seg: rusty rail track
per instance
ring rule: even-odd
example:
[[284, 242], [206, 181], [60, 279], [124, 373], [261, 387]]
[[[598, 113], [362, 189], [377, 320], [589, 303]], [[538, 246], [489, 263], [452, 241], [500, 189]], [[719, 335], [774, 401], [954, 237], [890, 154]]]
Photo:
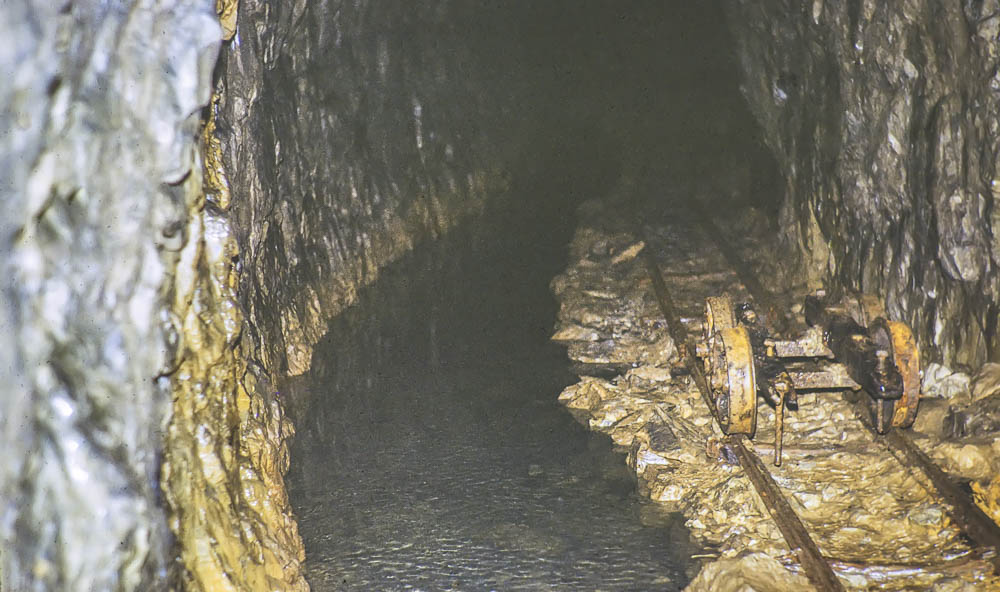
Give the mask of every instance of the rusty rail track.
[[933, 490], [943, 502], [950, 517], [974, 543], [983, 548], [992, 548], [993, 552], [984, 554], [993, 566], [994, 572], [1000, 574], [1000, 527], [987, 516], [961, 488], [916, 445], [909, 436], [899, 430], [892, 430], [883, 435], [878, 434], [869, 417], [862, 400], [854, 403], [855, 415], [874, 437], [876, 441], [885, 445], [896, 459], [909, 468], [921, 472], [930, 484]]
[[[865, 427], [877, 443], [884, 445], [894, 458], [909, 469], [917, 471], [925, 477], [924, 487], [943, 502], [949, 515], [970, 540], [983, 550], [982, 555], [993, 565], [994, 573], [1000, 574], [1000, 527], [977, 506], [968, 494], [959, 487], [949, 475], [934, 463], [904, 431], [895, 428], [881, 435], [871, 420], [863, 398], [853, 403], [853, 410], [856, 417]], [[751, 266], [740, 257], [737, 250], [725, 239], [725, 232], [716, 224], [709, 211], [700, 203], [696, 203], [694, 209], [700, 225], [733, 269], [754, 300], [773, 313], [780, 304], [776, 296], [761, 283], [751, 271]]]
[[[894, 429], [885, 434], [879, 434], [862, 399], [854, 403], [855, 414], [872, 436], [874, 446], [882, 446], [907, 469], [925, 477], [917, 480], [942, 502], [949, 516], [974, 546], [971, 556], [992, 566], [994, 574], [1000, 574], [1000, 527], [977, 506], [968, 494], [944, 471], [933, 462], [902, 430]], [[836, 559], [824, 557], [759, 456], [749, 446], [745, 435], [730, 435], [724, 443], [732, 450], [808, 579], [820, 591], [841, 591], [845, 589], [831, 567], [839, 564]], [[717, 423], [721, 423], [714, 404], [711, 387], [695, 354], [695, 346], [687, 329], [679, 317], [664, 274], [651, 249], [645, 249], [642, 255], [659, 304], [684, 365], [695, 383], [706, 405]], [[781, 299], [764, 286], [738, 252], [725, 238], [725, 233], [703, 207], [695, 206], [694, 214], [705, 235], [718, 249], [757, 305], [765, 310], [768, 318], [780, 325], [785, 325]], [[640, 224], [637, 233], [650, 244]]]
[[[843, 592], [843, 587], [803, 524], [781, 492], [777, 484], [758, 456], [747, 448], [745, 436], [733, 435], [727, 438], [727, 444], [732, 450], [782, 534], [790, 548], [796, 555], [808, 578], [820, 592]], [[673, 302], [659, 266], [650, 250], [645, 250], [644, 259], [661, 309], [666, 319], [671, 336], [677, 346], [685, 366], [694, 380], [713, 417], [719, 422], [712, 399], [710, 387], [694, 354], [694, 346], [686, 329], [675, 313]]]

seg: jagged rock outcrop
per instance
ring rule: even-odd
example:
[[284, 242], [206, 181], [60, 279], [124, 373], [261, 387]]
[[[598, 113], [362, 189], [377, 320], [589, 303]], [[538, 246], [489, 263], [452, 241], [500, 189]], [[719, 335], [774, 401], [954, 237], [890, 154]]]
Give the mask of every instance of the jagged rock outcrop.
[[[137, 1], [125, 4], [20, 2], [2, 5], [0, 67], [10, 82], [0, 88], [0, 195], [6, 211], [0, 219], [0, 255], [4, 259], [0, 321], [12, 344], [0, 350], [2, 444], [10, 459], [0, 471], [4, 589], [155, 589], [169, 585], [193, 590], [306, 589], [300, 568], [303, 552], [283, 484], [291, 426], [269, 377], [302, 371], [326, 322], [389, 262], [423, 237], [436, 235], [481, 206], [486, 186], [499, 175], [480, 166], [487, 149], [475, 119], [483, 94], [457, 73], [462, 52], [435, 52], [434, 40], [463, 31], [449, 5], [413, 14], [397, 5], [372, 0], [333, 10], [324, 4], [243, 2], [238, 21], [235, 3]], [[208, 109], [213, 71], [221, 38], [230, 39], [219, 75], [220, 107]], [[223, 170], [221, 137], [227, 150], [229, 171]]]
[[729, 3], [729, 21], [743, 69], [743, 91], [788, 183], [781, 217], [785, 240], [817, 280], [882, 294], [893, 317], [910, 322], [921, 338], [924, 350], [945, 363], [975, 366], [996, 356], [1000, 249], [996, 201], [998, 195], [997, 160], [1000, 153], [1000, 79], [998, 73], [1000, 6], [996, 0], [966, 3], [857, 1], [845, 2], [804, 2], [735, 0]]
[[197, 168], [196, 136], [211, 89], [211, 76], [220, 43], [219, 19], [207, 2], [141, 0], [127, 3], [17, 1], [0, 4], [0, 69], [5, 81], [0, 86], [0, 256], [0, 324], [6, 340], [0, 351], [0, 445], [6, 458], [0, 467], [3, 590], [128, 590], [161, 588], [172, 552], [158, 481], [166, 421], [169, 417], [177, 329], [168, 312], [187, 223], [191, 172]]
[[198, 164], [184, 182], [187, 213], [184, 233], [186, 240], [180, 252], [170, 316], [175, 325], [175, 361], [170, 373], [174, 405], [165, 438], [160, 483], [179, 560], [172, 565], [170, 584], [188, 591], [308, 590], [301, 568], [305, 553], [285, 488], [284, 475], [289, 466], [288, 442], [294, 431], [276, 391], [259, 372], [250, 372], [242, 342], [245, 325], [236, 290], [239, 253], [230, 222], [231, 198], [221, 162], [221, 148], [215, 134], [214, 118], [209, 118], [202, 132]]
[[238, 39], [225, 50], [221, 63], [220, 135], [234, 195], [233, 217], [241, 252], [240, 295], [248, 316], [250, 354], [271, 372], [296, 375], [309, 368], [312, 347], [325, 332], [327, 320], [355, 300], [358, 288], [373, 281], [380, 269], [424, 237], [439, 235], [465, 215], [480, 210], [487, 188], [499, 176], [482, 167], [489, 150], [475, 119], [484, 98], [463, 70], [464, 50], [436, 51], [436, 45], [463, 31], [456, 7], [444, 2], [417, 10], [380, 0], [335, 5], [300, 1], [268, 2], [248, 0], [240, 3]]

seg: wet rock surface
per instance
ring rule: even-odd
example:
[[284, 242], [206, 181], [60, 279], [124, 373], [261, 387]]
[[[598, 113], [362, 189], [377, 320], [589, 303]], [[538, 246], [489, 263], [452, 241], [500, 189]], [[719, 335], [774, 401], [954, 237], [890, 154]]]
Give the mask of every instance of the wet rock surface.
[[708, 592], [742, 592], [748, 590], [760, 591], [781, 590], [807, 590], [811, 586], [807, 578], [801, 575], [791, 574], [772, 558], [762, 553], [749, 553], [729, 559], [722, 559], [705, 566], [692, 583], [690, 589]]
[[[294, 3], [220, 2], [212, 6], [150, 2], [111, 7], [84, 2], [47, 6], [4, 5], [3, 29], [11, 41], [0, 55], [14, 82], [0, 91], [4, 106], [3, 195], [12, 206], [0, 222], [4, 244], [13, 247], [2, 317], [21, 347], [2, 351], [5, 385], [30, 385], [6, 399], [4, 433], [16, 460], [5, 468], [5, 541], [16, 539], [16, 553], [4, 553], [4, 578], [18, 587], [148, 588], [163, 584], [194, 589], [302, 588], [301, 546], [282, 491], [291, 426], [266, 377], [301, 370], [329, 315], [341, 309], [376, 270], [423, 237], [438, 236], [464, 215], [478, 211], [493, 175], [481, 137], [488, 113], [505, 124], [496, 145], [543, 120], [572, 128], [570, 145], [602, 149], [617, 123], [591, 124], [607, 106], [593, 101], [619, 82], [648, 81], [647, 64], [620, 66], [605, 47], [595, 49], [592, 40], [607, 32], [607, 13], [582, 14], [585, 24], [564, 18], [567, 6], [548, 2], [520, 21], [510, 19], [523, 5], [490, 13], [477, 3], [443, 3], [414, 15], [389, 2], [362, 2], [327, 12], [327, 4]], [[488, 32], [495, 41], [476, 50], [524, 69], [481, 83], [468, 74], [465, 48], [450, 42]], [[597, 192], [619, 157], [611, 146], [603, 159], [590, 159], [570, 192]], [[556, 56], [572, 65], [538, 85], [535, 56]], [[615, 96], [610, 111], [657, 113], [653, 102]], [[645, 20], [645, 28], [625, 28], [616, 35], [640, 46], [660, 38]], [[216, 77], [217, 102], [209, 106], [209, 78], [221, 33], [226, 58]], [[530, 117], [510, 117], [530, 95], [550, 100]], [[551, 167], [531, 150], [522, 159], [537, 170]], [[584, 54], [605, 64], [596, 75], [577, 59]], [[521, 28], [543, 46], [511, 42]], [[553, 147], [549, 136], [528, 135], [533, 146]], [[496, 32], [496, 23], [531, 23]], [[224, 145], [229, 180], [218, 155]], [[482, 109], [494, 99], [507, 108]], [[96, 537], [92, 526], [111, 524]]]
[[251, 372], [242, 343], [244, 319], [235, 293], [239, 253], [228, 215], [231, 199], [214, 127], [215, 119], [210, 117], [201, 133], [202, 168], [193, 170], [185, 182], [188, 187], [186, 241], [181, 251], [171, 313], [176, 325], [176, 349], [180, 354], [169, 374], [173, 393], [173, 410], [166, 432], [160, 477], [163, 497], [170, 511], [169, 525], [175, 537], [175, 551], [179, 556], [170, 575], [170, 586], [187, 590], [307, 590], [300, 568], [304, 551], [285, 491], [284, 476], [289, 464], [287, 445], [294, 431], [275, 392], [259, 371]]
[[0, 371], [4, 386], [3, 434], [5, 451], [12, 455], [3, 468], [3, 589], [144, 590], [178, 587], [190, 590], [302, 589], [305, 583], [298, 571], [302, 548], [282, 485], [291, 428], [270, 388], [250, 375], [240, 346], [243, 318], [234, 292], [238, 254], [227, 213], [231, 204], [213, 119], [204, 120], [220, 38], [233, 36], [235, 2], [203, 3], [137, 3], [109, 6], [81, 3], [3, 5], [0, 29], [10, 40], [0, 52], [0, 67], [16, 81], [0, 90], [4, 112], [0, 157], [4, 211], [1, 248], [7, 280], [0, 317], [12, 338]]
[[[785, 413], [784, 464], [772, 469], [775, 479], [848, 588], [910, 589], [933, 586], [970, 590], [1000, 587], [986, 563], [968, 558], [968, 548], [945, 512], [920, 483], [867, 434], [844, 399], [835, 393], [800, 394], [798, 407]], [[613, 378], [584, 375], [559, 397], [591, 429], [609, 434], [616, 444], [629, 451], [628, 462], [639, 479], [642, 493], [687, 517], [686, 524], [698, 541], [716, 549], [722, 561], [704, 569], [715, 575], [696, 578], [690, 590], [721, 589], [716, 582], [741, 581], [754, 585], [751, 554], [763, 554], [789, 568], [796, 566], [792, 554], [728, 448], [691, 379], [670, 358], [652, 363], [636, 352], [630, 370]], [[632, 221], [621, 216], [622, 205], [593, 202], [580, 209], [584, 217], [574, 239], [570, 266], [552, 282], [562, 304], [556, 335], [567, 325], [601, 333], [608, 324], [642, 327], [651, 334], [622, 338], [623, 352], [658, 342], [666, 332], [654, 322], [645, 323], [607, 302], [651, 302], [653, 297], [641, 260], [616, 265], [609, 256], [596, 260], [591, 254], [608, 244], [627, 245], [638, 241]], [[719, 252], [683, 207], [659, 206], [663, 216], [656, 224], [643, 212], [635, 218], [645, 221], [645, 249], [656, 257], [671, 288], [678, 312], [690, 331], [700, 335], [704, 297], [728, 291], [738, 300], [745, 292]], [[997, 471], [993, 441], [966, 437], [947, 441], [937, 429], [916, 434], [917, 443], [955, 477], [973, 480], [985, 501]], [[755, 447], [767, 463], [772, 453], [774, 410], [760, 399]], [[738, 243], [750, 261], [767, 259], [767, 235], [745, 230]], [[775, 574], [776, 582], [756, 584], [784, 589], [795, 586], [794, 577]], [[615, 290], [618, 298], [597, 301], [588, 294], [594, 290]], [[753, 216], [736, 213], [725, 226], [734, 227]], [[587, 350], [569, 346], [570, 357]], [[789, 324], [802, 326], [801, 314]]]
[[226, 47], [220, 59], [219, 131], [235, 199], [232, 214], [241, 256], [239, 291], [250, 329], [245, 336], [250, 354], [276, 375], [297, 374], [307, 370], [312, 348], [326, 329], [326, 321], [355, 300], [358, 288], [373, 282], [380, 268], [425, 239], [438, 237], [463, 218], [480, 210], [490, 187], [502, 186], [493, 144], [487, 144], [483, 129], [490, 127], [488, 103], [494, 95], [465, 66], [473, 60], [469, 50], [469, 23], [462, 3], [436, 2], [418, 11], [382, 0], [343, 4], [247, 0], [239, 3], [240, 34]]
[[[711, 197], [761, 206], [753, 220], [773, 225], [770, 160], [757, 146], [727, 85], [735, 66], [708, 50], [727, 47], [716, 5], [632, 3], [652, 12], [616, 13], [613, 1], [577, 18], [576, 4], [551, 2], [506, 9], [445, 1], [415, 12], [400, 4], [371, 0], [332, 8], [327, 2], [243, 2], [208, 2], [4, 4], [0, 66], [10, 82], [0, 87], [0, 254], [4, 258], [0, 322], [14, 345], [0, 349], [5, 463], [0, 471], [4, 589], [154, 589], [165, 581], [191, 589], [304, 589], [302, 548], [282, 483], [292, 428], [268, 377], [302, 372], [327, 325], [385, 265], [425, 237], [436, 237], [483, 209], [499, 162], [576, 180], [559, 193], [602, 196], [621, 170], [626, 194], [688, 197], [684, 174], [712, 177]], [[894, 316], [912, 321], [931, 353], [969, 365], [965, 374], [940, 366], [929, 380], [937, 411], [917, 427], [928, 452], [969, 483], [986, 510], [999, 517], [996, 369], [973, 372], [996, 341], [996, 249], [992, 235], [995, 164], [996, 3], [968, 3], [961, 8], [819, 3], [797, 13], [773, 3], [733, 4], [749, 100], [792, 190], [782, 212], [787, 241], [836, 283], [882, 291]], [[568, 586], [595, 587], [567, 564], [576, 561], [590, 577], [668, 587], [684, 579], [679, 566], [663, 564], [665, 540], [603, 512], [632, 512], [623, 476], [599, 454], [539, 439], [535, 430], [494, 458], [483, 434], [519, 421], [534, 429], [558, 410], [522, 401], [463, 408], [459, 391], [484, 379], [456, 373], [443, 384], [421, 380], [420, 389], [442, 392], [463, 420], [440, 430], [442, 415], [411, 400], [412, 418], [370, 416], [402, 430], [377, 442], [378, 458], [342, 445], [350, 438], [319, 436], [320, 454], [360, 458], [396, 480], [331, 465], [331, 480], [351, 474], [353, 491], [383, 492], [403, 483], [420, 496], [370, 497], [414, 512], [390, 517], [358, 507], [332, 518], [309, 506], [306, 536], [331, 537], [340, 550], [399, 527], [415, 544], [389, 535], [383, 556], [339, 555], [337, 567], [315, 567], [316, 580], [336, 587], [343, 569], [353, 569], [358, 583], [377, 581], [374, 565], [400, 580], [418, 563], [442, 583], [452, 576], [432, 563], [435, 544], [454, 552], [471, 580], [530, 586], [548, 572]], [[605, 216], [574, 243], [573, 268], [553, 284], [567, 305], [558, 334], [580, 366], [596, 373], [563, 393], [575, 414], [625, 448], [647, 494], [688, 513], [689, 526], [726, 556], [718, 569], [731, 574], [774, 564], [736, 548], [761, 550], [785, 566], [790, 562], [705, 422], [645, 291], [626, 291], [646, 244]], [[849, 508], [857, 524], [830, 535], [848, 578], [893, 586], [915, 569], [898, 563], [872, 570], [851, 565], [857, 544], [896, 534], [878, 555], [918, 558], [931, 542], [961, 552], [945, 520], [904, 478], [890, 484], [890, 499], [855, 508], [847, 493], [858, 461], [870, 453], [822, 426], [843, 409], [819, 407], [828, 416], [803, 414], [791, 428], [844, 448], [842, 460], [827, 461], [831, 487], [796, 490], [795, 504], [817, 523], [825, 506]], [[672, 280], [691, 294], [734, 285], [726, 271], [690, 278], [700, 262], [680, 240]], [[589, 549], [583, 521], [563, 531], [548, 510], [569, 500], [604, 531], [613, 554]], [[317, 433], [372, 405], [356, 402], [302, 423]], [[560, 170], [538, 152], [565, 153], [567, 145], [589, 149], [578, 170]], [[220, 36], [230, 40], [218, 79], [219, 102], [208, 111], [211, 72]], [[476, 516], [475, 503], [494, 495], [532, 510], [519, 517], [496, 505]], [[519, 74], [476, 78], [486, 55]], [[960, 589], [979, 569], [973, 566], [932, 582]], [[507, 367], [488, 375], [508, 393], [523, 388]], [[439, 493], [465, 486], [454, 513], [440, 512]], [[750, 509], [745, 528], [726, 528], [732, 506]], [[409, 469], [426, 459], [441, 478], [428, 483]], [[787, 449], [808, 468], [815, 451], [808, 442]], [[792, 487], [806, 478], [788, 466], [781, 477]], [[753, 252], [760, 265], [767, 266], [769, 245]], [[377, 384], [408, 388], [408, 375]], [[626, 50], [664, 60], [621, 59]], [[557, 142], [539, 122], [563, 128]], [[455, 39], [492, 39], [471, 49]], [[439, 364], [441, 352], [430, 346], [427, 365]], [[609, 572], [607, 558], [630, 567]], [[664, 118], [663, 92], [674, 94]], [[528, 117], [522, 108], [545, 96]]]
[[814, 1], [790, 9], [784, 1], [738, 1], [728, 3], [729, 21], [743, 73], [743, 91], [786, 180], [786, 196], [781, 215], [784, 242], [799, 258], [806, 273], [827, 283], [880, 294], [893, 315], [914, 327], [928, 358], [975, 368], [994, 356], [997, 344], [996, 318], [1000, 285], [997, 264], [996, 219], [998, 139], [1000, 135], [997, 68], [1000, 49], [997, 1], [944, 5], [931, 1], [902, 3]]
[[0, 6], [0, 70], [5, 78], [0, 88], [0, 256], [0, 322], [6, 341], [0, 351], [0, 444], [6, 457], [0, 468], [2, 586], [6, 590], [114, 590], [155, 589], [164, 579], [173, 552], [158, 480], [166, 419], [170, 416], [171, 382], [163, 378], [175, 364], [176, 329], [168, 320], [176, 276], [193, 187], [184, 181], [200, 169], [195, 147], [202, 109], [209, 102], [211, 75], [220, 40], [220, 26], [211, 6], [202, 1], [113, 3], [15, 2]]

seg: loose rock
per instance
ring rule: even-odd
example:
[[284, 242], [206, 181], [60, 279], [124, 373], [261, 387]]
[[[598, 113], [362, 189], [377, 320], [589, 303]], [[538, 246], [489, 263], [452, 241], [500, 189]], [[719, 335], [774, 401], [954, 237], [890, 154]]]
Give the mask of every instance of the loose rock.
[[[613, 263], [615, 245], [633, 245], [636, 241], [611, 214], [590, 203], [571, 247], [572, 258], [566, 271], [552, 282], [561, 304], [557, 336], [568, 326], [585, 325], [600, 333], [602, 357], [620, 362], [626, 368], [616, 378], [581, 377], [580, 382], [565, 389], [560, 398], [590, 428], [607, 434], [628, 453], [627, 462], [638, 478], [640, 491], [669, 510], [683, 512], [694, 538], [719, 550], [722, 559], [706, 567], [688, 590], [715, 590], [720, 585], [780, 587], [803, 584], [785, 566], [792, 562], [787, 544], [739, 466], [689, 376], [677, 372], [676, 346], [662, 337], [667, 333], [650, 285], [643, 281], [642, 261], [635, 259]], [[932, 569], [903, 574], [895, 566], [947, 555], [961, 556], [968, 548], [927, 490], [872, 440], [842, 396], [836, 393], [801, 393], [797, 408], [785, 411], [785, 462], [771, 471], [824, 553], [843, 562], [838, 571], [849, 589], [930, 587], [953, 578], [948, 572]], [[666, 225], [648, 233], [644, 249], [659, 260], [677, 293], [675, 305], [697, 325], [707, 291], [735, 290], [735, 277], [714, 270], [723, 264], [691, 230]], [[964, 440], [941, 444], [939, 428], [921, 441], [956, 474], [982, 481], [992, 475], [991, 444]], [[769, 463], [773, 438], [774, 410], [759, 397], [756, 445]], [[930, 384], [959, 401], [966, 382], [962, 375], [941, 367], [933, 369]], [[986, 573], [973, 571], [952, 582], [956, 590], [977, 590], [986, 584]], [[568, 354], [578, 361], [587, 361], [587, 345], [569, 341]], [[769, 249], [749, 238], [741, 245], [760, 260]], [[751, 575], [766, 564], [769, 573]]]

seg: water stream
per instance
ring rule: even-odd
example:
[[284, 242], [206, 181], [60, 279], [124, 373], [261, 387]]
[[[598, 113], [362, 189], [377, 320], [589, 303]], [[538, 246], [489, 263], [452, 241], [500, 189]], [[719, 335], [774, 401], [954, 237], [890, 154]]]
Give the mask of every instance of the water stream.
[[547, 283], [564, 268], [577, 204], [623, 187], [624, 178], [650, 199], [709, 179], [723, 195], [731, 184], [755, 183], [754, 148], [742, 128], [750, 121], [737, 93], [733, 63], [720, 10], [713, 4], [650, 1], [631, 4], [599, 0], [588, 2], [517, 2], [470, 8], [456, 34], [440, 43], [468, 43], [475, 58], [468, 68], [496, 97], [508, 92], [518, 110], [484, 114], [470, 124], [492, 128], [512, 181], [507, 194], [493, 198], [485, 215], [394, 264], [334, 323], [314, 354], [311, 373], [284, 385], [298, 433], [293, 443], [289, 489], [307, 551], [307, 576], [314, 590], [678, 590], [691, 577], [693, 548], [681, 521], [639, 501], [631, 473], [609, 442], [577, 424], [555, 399], [562, 388], [574, 381], [563, 349], [549, 342], [556, 310]]
[[548, 341], [556, 310], [546, 284], [562, 266], [571, 217], [559, 224], [557, 208], [525, 207], [538, 199], [501, 204], [490, 213], [487, 223], [464, 229], [392, 266], [375, 287], [363, 293], [362, 302], [337, 320], [314, 356], [313, 372], [289, 386], [295, 400], [308, 402], [297, 415], [289, 487], [307, 550], [307, 573], [314, 590], [620, 590], [681, 589], [692, 548], [678, 520], [641, 506], [628, 468], [607, 440], [580, 427], [555, 400], [561, 388], [572, 381], [564, 351]]

